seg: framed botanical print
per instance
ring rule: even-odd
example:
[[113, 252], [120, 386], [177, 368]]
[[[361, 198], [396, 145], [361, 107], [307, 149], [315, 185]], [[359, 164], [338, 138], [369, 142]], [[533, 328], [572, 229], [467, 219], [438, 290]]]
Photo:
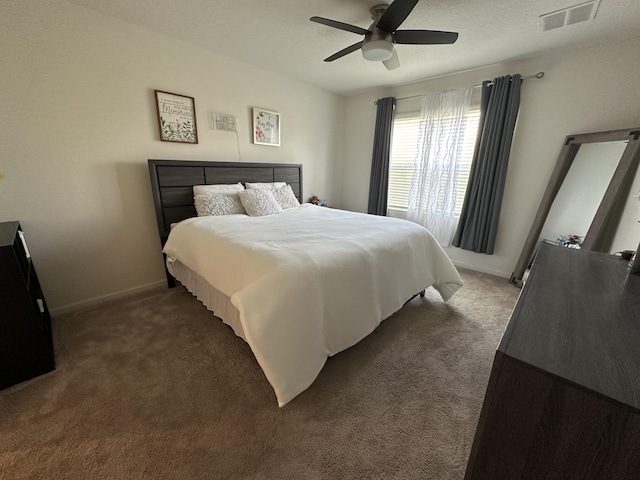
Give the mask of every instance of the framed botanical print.
[[188, 143], [197, 144], [198, 142], [195, 106], [195, 102], [193, 97], [155, 90], [155, 95], [157, 110], [160, 140], [169, 142]]
[[254, 107], [252, 110], [253, 114], [253, 140], [254, 144], [273, 146], [280, 146], [280, 114], [275, 112]]

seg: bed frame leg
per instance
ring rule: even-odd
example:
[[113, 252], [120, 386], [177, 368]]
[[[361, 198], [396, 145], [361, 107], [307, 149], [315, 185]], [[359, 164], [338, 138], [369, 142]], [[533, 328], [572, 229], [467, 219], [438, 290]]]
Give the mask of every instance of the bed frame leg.
[[425, 290], [422, 290], [422, 291], [416, 294], [415, 294], [403, 304], [403, 306], [405, 305], [415, 298], [419, 296], [422, 298], [426, 297], [425, 296]]
[[167, 284], [168, 288], [173, 288], [176, 286], [176, 282], [174, 277], [166, 270]]
[[176, 282], [175, 278], [171, 275], [166, 265], [166, 256], [163, 252], [163, 261], [165, 268], [165, 273], [167, 280], [167, 284], [168, 288], [173, 288], [176, 286]]

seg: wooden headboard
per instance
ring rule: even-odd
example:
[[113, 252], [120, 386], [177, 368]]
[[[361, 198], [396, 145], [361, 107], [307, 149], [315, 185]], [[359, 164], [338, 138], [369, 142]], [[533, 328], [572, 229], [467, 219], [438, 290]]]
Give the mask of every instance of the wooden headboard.
[[157, 160], [149, 159], [148, 162], [158, 227], [162, 246], [166, 241], [172, 224], [188, 218], [196, 216], [192, 187], [196, 185], [215, 184], [228, 184], [252, 182], [275, 182], [283, 181], [289, 184], [297, 198], [302, 204], [302, 165], [296, 164], [252, 163], [164, 160]]

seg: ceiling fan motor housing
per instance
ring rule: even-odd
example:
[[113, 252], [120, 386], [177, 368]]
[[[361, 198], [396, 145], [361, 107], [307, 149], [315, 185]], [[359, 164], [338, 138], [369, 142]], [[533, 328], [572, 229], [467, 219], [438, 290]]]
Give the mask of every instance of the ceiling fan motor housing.
[[372, 33], [366, 36], [361, 47], [363, 57], [367, 60], [374, 61], [384, 61], [389, 59], [393, 55], [394, 46], [391, 33], [383, 31], [377, 28], [377, 24], [388, 7], [385, 3], [372, 7], [370, 11], [373, 22], [369, 28]]

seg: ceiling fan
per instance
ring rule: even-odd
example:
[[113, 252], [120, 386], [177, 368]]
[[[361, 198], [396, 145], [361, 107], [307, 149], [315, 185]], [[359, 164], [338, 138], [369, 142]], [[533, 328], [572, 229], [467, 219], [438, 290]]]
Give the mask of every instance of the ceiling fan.
[[382, 61], [386, 68], [390, 70], [399, 67], [399, 59], [394, 44], [412, 44], [416, 45], [453, 44], [458, 39], [458, 33], [432, 30], [397, 30], [414, 8], [419, 0], [396, 0], [389, 5], [383, 4], [372, 7], [370, 11], [373, 22], [368, 29], [317, 16], [310, 17], [311, 21], [364, 36], [363, 40], [343, 49], [323, 60], [328, 63], [360, 49], [364, 58], [371, 61]]

